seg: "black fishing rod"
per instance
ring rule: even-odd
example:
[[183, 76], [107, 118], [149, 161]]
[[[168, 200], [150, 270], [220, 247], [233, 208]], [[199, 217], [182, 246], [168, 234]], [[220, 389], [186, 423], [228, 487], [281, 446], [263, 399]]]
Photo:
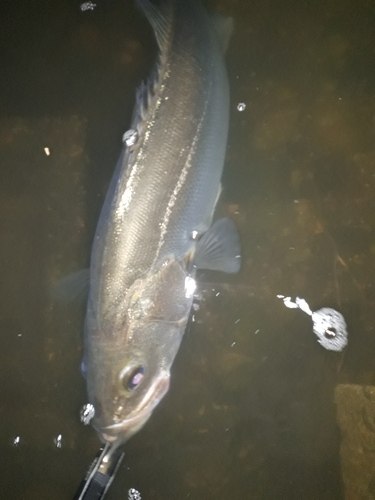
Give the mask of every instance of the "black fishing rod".
[[122, 448], [111, 449], [111, 444], [106, 443], [95, 458], [90, 467], [85, 478], [82, 482], [73, 500], [99, 500], [103, 499], [109, 488], [120, 466], [125, 454], [121, 449]]

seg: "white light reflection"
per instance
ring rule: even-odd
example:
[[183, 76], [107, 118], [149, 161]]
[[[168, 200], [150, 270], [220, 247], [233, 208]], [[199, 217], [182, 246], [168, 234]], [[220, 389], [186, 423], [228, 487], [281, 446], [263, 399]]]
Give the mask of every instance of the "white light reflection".
[[135, 144], [138, 138], [138, 135], [137, 130], [133, 129], [130, 129], [123, 134], [123, 139], [122, 137], [123, 143], [125, 143], [127, 147], [130, 147]]
[[185, 279], [185, 296], [186, 298], [190, 298], [193, 297], [195, 289], [196, 289], [196, 283], [194, 279], [189, 276], [188, 275]]
[[80, 5], [80, 9], [82, 12], [90, 10], [92, 11], [97, 6], [92, 1], [88, 1], [86, 2], [85, 2]]
[[307, 300], [297, 297], [294, 303], [290, 297], [286, 297], [282, 295], [277, 295], [277, 297], [282, 299], [286, 307], [291, 308], [298, 308], [310, 316], [313, 323], [313, 330], [318, 338], [318, 342], [326, 349], [338, 352], [342, 351], [346, 346], [348, 342], [347, 337], [347, 329], [345, 320], [342, 314], [331, 308], [323, 308], [313, 312], [306, 301]]
[[89, 403], [88, 403], [84, 405], [83, 406], [80, 412], [80, 418], [81, 422], [85, 425], [89, 425], [91, 421], [95, 414], [95, 409], [93, 405]]
[[128, 491], [128, 500], [141, 500], [141, 497], [140, 492], [133, 488], [130, 488]]
[[[298, 308], [298, 305], [290, 299], [292, 298], [290, 297], [283, 297], [283, 301], [285, 306], [288, 308]], [[280, 298], [282, 298], [282, 296], [277, 296]]]
[[309, 306], [306, 301], [307, 300], [301, 299], [298, 296], [296, 299], [296, 303], [297, 305], [302, 311], [311, 316], [313, 314]]
[[62, 435], [60, 434], [55, 438], [54, 439], [54, 443], [57, 448], [61, 448], [62, 444]]

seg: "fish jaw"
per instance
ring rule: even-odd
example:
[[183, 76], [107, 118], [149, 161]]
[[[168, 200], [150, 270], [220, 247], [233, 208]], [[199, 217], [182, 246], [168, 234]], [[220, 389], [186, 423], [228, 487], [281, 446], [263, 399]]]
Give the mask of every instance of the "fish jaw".
[[130, 415], [123, 419], [121, 422], [106, 426], [101, 426], [93, 420], [93, 425], [102, 441], [110, 443], [116, 446], [116, 447], [124, 443], [134, 434], [141, 429], [150, 417], [154, 409], [169, 390], [170, 382], [170, 373], [166, 371], [162, 371], [154, 380], [152, 384], [139, 404]]

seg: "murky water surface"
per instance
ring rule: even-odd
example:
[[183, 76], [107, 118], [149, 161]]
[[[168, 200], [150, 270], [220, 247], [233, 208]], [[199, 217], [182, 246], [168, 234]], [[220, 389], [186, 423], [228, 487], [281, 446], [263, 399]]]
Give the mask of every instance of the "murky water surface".
[[[239, 276], [229, 277], [211, 273], [201, 273], [199, 310], [195, 311], [174, 366], [170, 391], [145, 428], [126, 444], [126, 456], [107, 499], [124, 499], [132, 487], [145, 499], [312, 499], [375, 498], [374, 440], [375, 332], [375, 125], [374, 4], [368, 0], [295, 0], [280, 2], [273, 0], [211, 0], [210, 6], [235, 20], [235, 28], [227, 56], [232, 96], [232, 110], [227, 159], [218, 214], [231, 216], [240, 231], [243, 249], [243, 266]], [[130, 0], [97, 1], [94, 10], [81, 10], [79, 2], [11, 2], [2, 18], [0, 57], [2, 76], [0, 83], [0, 324], [2, 343], [0, 354], [0, 397], [1, 497], [9, 499], [71, 499], [100, 445], [94, 431], [79, 422], [79, 410], [86, 401], [85, 385], [80, 372], [84, 307], [53, 303], [50, 293], [52, 283], [69, 272], [88, 266], [90, 245], [103, 198], [121, 146], [121, 136], [129, 125], [136, 86], [148, 73], [156, 53], [151, 30]], [[343, 353], [327, 352], [317, 342], [310, 317], [298, 309], [288, 309], [277, 295], [305, 298], [312, 311], [328, 306], [341, 311], [348, 325], [349, 345]], [[358, 436], [358, 442], [345, 442], [345, 435]]]

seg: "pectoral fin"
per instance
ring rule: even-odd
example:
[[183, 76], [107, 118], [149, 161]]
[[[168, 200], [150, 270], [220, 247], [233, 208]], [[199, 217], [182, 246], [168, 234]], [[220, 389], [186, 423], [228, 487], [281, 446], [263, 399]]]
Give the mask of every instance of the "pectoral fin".
[[194, 257], [193, 263], [197, 268], [210, 270], [221, 271], [227, 273], [235, 273], [239, 271], [241, 263], [239, 237], [236, 229], [233, 223], [230, 219], [224, 218], [216, 221], [201, 238], [198, 243]]
[[81, 269], [79, 271], [69, 274], [53, 285], [52, 294], [53, 299], [65, 303], [76, 302], [84, 302], [88, 299], [90, 280], [90, 269]]

